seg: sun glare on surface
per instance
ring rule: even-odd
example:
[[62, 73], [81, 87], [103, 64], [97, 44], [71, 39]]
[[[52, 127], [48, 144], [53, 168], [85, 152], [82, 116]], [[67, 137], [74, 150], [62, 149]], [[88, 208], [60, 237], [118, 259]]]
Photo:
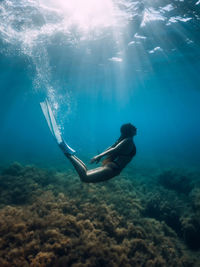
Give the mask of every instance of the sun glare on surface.
[[50, 3], [55, 8], [62, 12], [65, 18], [68, 25], [77, 25], [81, 29], [86, 31], [95, 29], [96, 28], [102, 28], [115, 26], [120, 23], [118, 17], [122, 16], [122, 11], [114, 4], [112, 0], [60, 0], [54, 1], [52, 0], [47, 2]]

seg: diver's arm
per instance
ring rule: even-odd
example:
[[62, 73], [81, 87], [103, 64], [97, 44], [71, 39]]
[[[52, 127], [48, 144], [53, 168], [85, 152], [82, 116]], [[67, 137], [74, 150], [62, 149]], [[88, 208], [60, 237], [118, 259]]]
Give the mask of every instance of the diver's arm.
[[103, 153], [111, 149], [112, 147], [113, 149], [113, 145], [109, 147], [104, 150], [105, 151], [101, 153]]
[[107, 155], [111, 155], [113, 152], [113, 148], [109, 148], [111, 149], [108, 149], [100, 154], [95, 156], [91, 159], [90, 163], [94, 163], [94, 162], [98, 163], [102, 157], [106, 156]]
[[[104, 150], [104, 152], [109, 150], [110, 149], [116, 146], [116, 144], [120, 143], [119, 142], [115, 142], [115, 143]], [[103, 152], [102, 151], [102, 153], [103, 153]]]
[[111, 147], [106, 150], [100, 154], [92, 158], [90, 162], [92, 163], [96, 162], [97, 163], [99, 162], [101, 158], [107, 155], [111, 155], [120, 153], [122, 149], [123, 151], [125, 147], [125, 145], [129, 144], [128, 143], [128, 139], [125, 139], [123, 140], [118, 144], [114, 147]]

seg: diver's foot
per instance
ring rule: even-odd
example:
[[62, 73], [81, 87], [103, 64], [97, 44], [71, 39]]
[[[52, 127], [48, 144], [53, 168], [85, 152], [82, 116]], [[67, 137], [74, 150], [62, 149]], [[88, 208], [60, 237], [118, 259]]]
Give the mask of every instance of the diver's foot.
[[70, 147], [63, 141], [59, 144], [59, 146], [60, 148], [65, 155], [68, 156], [74, 155], [76, 151]]

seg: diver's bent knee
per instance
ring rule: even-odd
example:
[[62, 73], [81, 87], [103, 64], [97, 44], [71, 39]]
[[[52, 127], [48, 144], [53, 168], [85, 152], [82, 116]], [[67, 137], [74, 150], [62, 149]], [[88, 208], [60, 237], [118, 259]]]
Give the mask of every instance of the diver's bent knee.
[[98, 179], [95, 177], [85, 176], [83, 177], [84, 176], [80, 177], [81, 181], [85, 183], [97, 183], [102, 181], [102, 179], [98, 178]]
[[81, 181], [85, 183], [90, 183], [93, 182], [84, 178], [83, 180], [81, 177]]
[[88, 183], [92, 182], [91, 181], [87, 176], [80, 176], [80, 180], [83, 182]]

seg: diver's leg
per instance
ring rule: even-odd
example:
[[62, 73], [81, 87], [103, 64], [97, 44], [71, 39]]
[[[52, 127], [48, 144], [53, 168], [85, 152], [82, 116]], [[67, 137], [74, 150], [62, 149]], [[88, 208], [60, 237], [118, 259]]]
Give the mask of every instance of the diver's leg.
[[85, 168], [87, 172], [87, 168], [86, 165], [82, 162], [84, 161], [82, 161], [77, 157], [74, 155], [73, 154], [74, 159], [75, 157]]
[[78, 174], [81, 180], [84, 179], [84, 178], [87, 174], [87, 169], [84, 163], [79, 159], [76, 156], [72, 155], [66, 155], [66, 156], [70, 161], [74, 167]]
[[82, 181], [88, 183], [96, 183], [110, 179], [117, 175], [113, 169], [105, 166], [106, 167], [101, 167], [91, 170], [88, 171], [84, 163], [79, 159], [73, 155], [67, 155], [65, 154], [72, 164], [77, 172], [81, 180]]
[[85, 177], [83, 177], [82, 181], [88, 183], [96, 183], [108, 180], [116, 176], [117, 175], [115, 171], [111, 168], [104, 166], [102, 167], [101, 167], [87, 171]]
[[115, 171], [111, 168], [104, 166], [105, 167], [101, 167], [94, 169], [90, 170], [86, 172], [86, 176], [82, 177], [81, 181], [88, 183], [96, 183], [108, 180], [112, 178], [117, 175]]

